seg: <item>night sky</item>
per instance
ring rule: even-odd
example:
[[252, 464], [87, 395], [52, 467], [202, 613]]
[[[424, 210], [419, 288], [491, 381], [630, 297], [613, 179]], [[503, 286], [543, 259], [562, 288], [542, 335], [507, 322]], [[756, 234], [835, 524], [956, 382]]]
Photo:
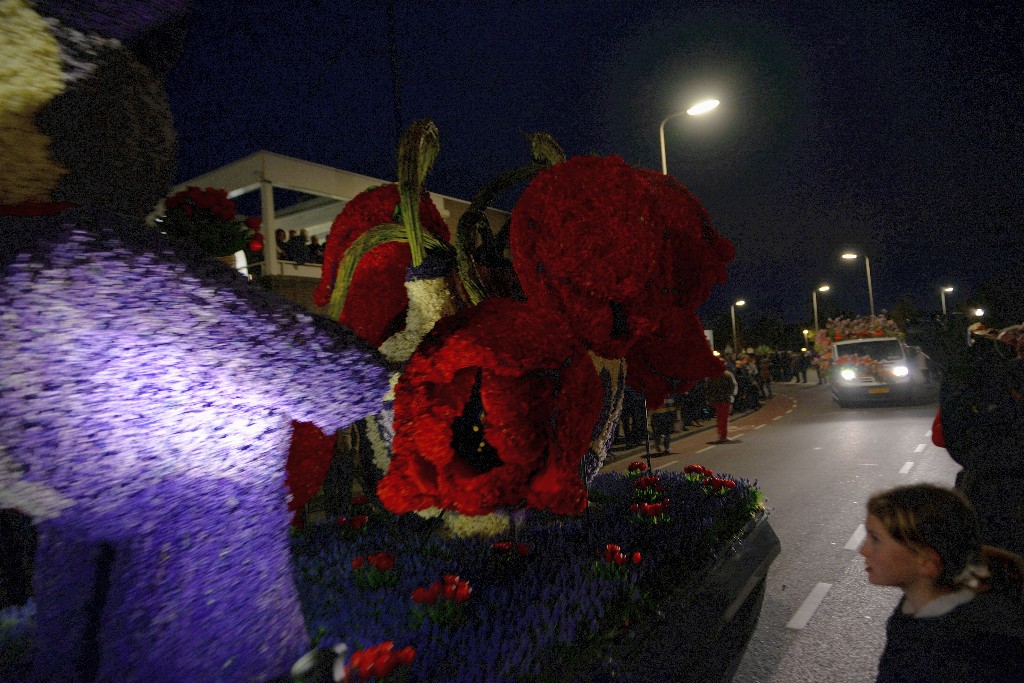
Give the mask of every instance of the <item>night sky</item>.
[[[869, 254], [878, 311], [909, 294], [920, 308], [938, 310], [940, 284], [957, 286], [948, 303], [961, 304], [990, 272], [1013, 266], [1024, 269], [1021, 222], [1024, 199], [1024, 87], [1021, 80], [1023, 23], [1019, 3], [915, 2], [616, 2], [394, 1], [401, 122], [431, 117], [440, 128], [442, 151], [426, 184], [431, 191], [467, 199], [496, 174], [529, 161], [524, 134], [542, 130], [554, 135], [568, 154], [616, 154], [639, 166], [660, 170], [658, 123], [706, 96], [723, 102], [708, 116], [675, 118], [666, 125], [668, 171], [690, 187], [710, 211], [717, 228], [738, 246], [728, 284], [719, 287], [701, 314], [717, 317], [738, 297], [748, 301], [746, 316], [780, 314], [792, 323], [811, 320], [811, 289], [825, 281], [834, 288], [819, 304], [867, 314], [868, 300], [863, 261], [843, 262], [838, 255], [850, 247]], [[395, 178], [396, 115], [386, 0], [323, 2], [229, 1], [194, 7], [183, 55], [167, 81], [180, 144], [178, 182], [263, 149], [385, 179]], [[508, 210], [516, 198], [512, 194], [496, 204]]]

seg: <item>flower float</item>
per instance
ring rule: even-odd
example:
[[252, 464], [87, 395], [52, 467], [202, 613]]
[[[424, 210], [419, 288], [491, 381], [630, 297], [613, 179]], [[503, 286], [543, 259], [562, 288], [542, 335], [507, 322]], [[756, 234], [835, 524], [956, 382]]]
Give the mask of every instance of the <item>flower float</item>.
[[[398, 184], [369, 190], [347, 204], [332, 228], [316, 300], [359, 332], [398, 365], [393, 403], [366, 423], [375, 462], [386, 472], [377, 489], [382, 502], [393, 512], [448, 510], [476, 517], [524, 506], [571, 514], [586, 508], [586, 488], [607, 455], [626, 382], [642, 390], [652, 406], [660, 405], [671, 391], [684, 391], [699, 379], [720, 374], [724, 366], [712, 354], [695, 311], [723, 276], [733, 252], [731, 244], [715, 232], [702, 205], [677, 181], [630, 166], [618, 157], [577, 157], [567, 160], [549, 137], [533, 137], [533, 164], [500, 177], [478, 195], [449, 244], [422, 184], [439, 149], [436, 127], [426, 120], [409, 127], [400, 147]], [[513, 211], [508, 231], [491, 234], [481, 211], [501, 188], [529, 180]], [[498, 296], [509, 288], [489, 275], [502, 269], [494, 254], [507, 253], [526, 302]]]

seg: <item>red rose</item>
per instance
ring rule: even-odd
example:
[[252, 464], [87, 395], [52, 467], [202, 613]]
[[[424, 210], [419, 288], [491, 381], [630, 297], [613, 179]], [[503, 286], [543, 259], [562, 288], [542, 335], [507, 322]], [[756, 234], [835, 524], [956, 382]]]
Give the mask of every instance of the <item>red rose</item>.
[[599, 378], [585, 349], [574, 343], [558, 317], [523, 304], [501, 299], [488, 299], [439, 323], [407, 363], [395, 391], [393, 458], [388, 472], [378, 486], [378, 496], [386, 508], [398, 514], [434, 506], [476, 516], [521, 503], [562, 514], [579, 512], [586, 505], [586, 493], [578, 467], [589, 446], [592, 429], [600, 414], [602, 391]]
[[[364, 255], [356, 267], [339, 321], [373, 346], [378, 346], [391, 335], [402, 329], [403, 319], [408, 303], [404, 282], [411, 256], [408, 244], [394, 242], [379, 246]], [[335, 219], [326, 241], [320, 282], [314, 292], [314, 303], [322, 307], [330, 301], [341, 261], [346, 250], [364, 233], [380, 224], [396, 222], [395, 214], [400, 202], [398, 185], [392, 184], [366, 190], [349, 201]], [[424, 193], [419, 206], [422, 228], [445, 241], [449, 239], [448, 227], [428, 194]]]

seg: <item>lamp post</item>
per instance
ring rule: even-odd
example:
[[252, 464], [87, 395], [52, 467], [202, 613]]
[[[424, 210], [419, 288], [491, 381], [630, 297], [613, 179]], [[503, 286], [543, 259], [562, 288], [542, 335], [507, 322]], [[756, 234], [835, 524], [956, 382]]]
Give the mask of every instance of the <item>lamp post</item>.
[[734, 354], [738, 353], [739, 346], [738, 345], [737, 326], [735, 310], [737, 306], [741, 306], [745, 305], [745, 300], [739, 300], [731, 305], [732, 333], [733, 331], [733, 344]]
[[[867, 283], [869, 296], [870, 314], [873, 318], [875, 314], [871, 276], [870, 263], [868, 255], [864, 255]], [[848, 260], [855, 260], [859, 255], [855, 253], [850, 252], [842, 254], [842, 258]]]
[[830, 290], [830, 286], [824, 283], [815, 290], [812, 290], [812, 299], [814, 318], [814, 324], [815, 338], [817, 337], [819, 330], [819, 323], [817, 301], [817, 292], [826, 292]]
[[665, 125], [670, 120], [684, 115], [697, 116], [708, 112], [714, 109], [720, 104], [719, 100], [711, 99], [697, 103], [685, 111], [671, 115], [662, 120], [659, 128], [662, 169], [663, 174], [667, 176], [667, 166], [665, 136]]
[[807, 329], [803, 329], [802, 332], [804, 344], [805, 350], [811, 346], [808, 341], [808, 337], [811, 331]]
[[946, 293], [955, 291], [952, 286], [947, 286], [940, 288], [941, 308], [943, 316], [946, 316], [947, 312], [946, 301]]

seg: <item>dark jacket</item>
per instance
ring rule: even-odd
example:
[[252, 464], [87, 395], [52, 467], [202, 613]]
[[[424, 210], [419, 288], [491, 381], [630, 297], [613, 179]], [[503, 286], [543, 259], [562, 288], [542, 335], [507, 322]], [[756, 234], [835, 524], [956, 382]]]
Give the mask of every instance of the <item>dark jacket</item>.
[[738, 385], [734, 375], [730, 371], [726, 370], [721, 377], [708, 379], [706, 383], [706, 393], [708, 402], [712, 404], [721, 403], [732, 403], [738, 391]]
[[1024, 604], [1018, 595], [994, 591], [980, 594], [970, 601], [941, 616], [921, 618], [903, 614], [899, 605], [889, 619], [886, 628], [887, 641], [880, 660], [876, 683], [1011, 683], [1024, 681]]

